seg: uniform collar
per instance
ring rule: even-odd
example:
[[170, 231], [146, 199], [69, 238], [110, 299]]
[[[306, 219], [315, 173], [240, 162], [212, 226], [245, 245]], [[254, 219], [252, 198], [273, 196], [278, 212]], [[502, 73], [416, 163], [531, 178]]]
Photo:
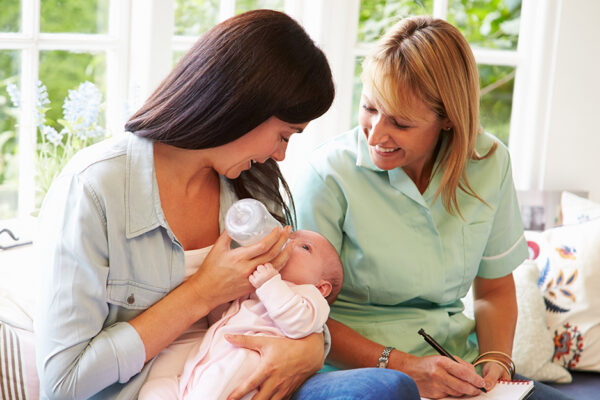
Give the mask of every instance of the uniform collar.
[[[383, 173], [388, 175], [390, 185], [407, 196], [418, 204], [429, 209], [431, 201], [432, 201], [440, 181], [442, 171], [438, 170], [431, 180], [428, 187], [422, 196], [416, 185], [408, 176], [403, 169], [399, 167], [388, 171], [383, 170], [376, 166], [371, 159], [369, 152], [369, 146], [365, 135], [359, 125], [355, 131], [357, 147], [356, 151], [357, 157], [356, 163], [357, 167], [365, 168], [379, 173]], [[433, 170], [436, 171], [442, 153], [441, 149], [436, 159]], [[447, 142], [444, 140], [441, 147], [443, 149]]]
[[375, 165], [372, 161], [369, 152], [369, 147], [367, 141], [366, 136], [360, 126], [358, 126], [355, 131], [357, 147], [356, 153], [357, 155], [356, 166], [366, 168], [378, 172], [386, 172]]

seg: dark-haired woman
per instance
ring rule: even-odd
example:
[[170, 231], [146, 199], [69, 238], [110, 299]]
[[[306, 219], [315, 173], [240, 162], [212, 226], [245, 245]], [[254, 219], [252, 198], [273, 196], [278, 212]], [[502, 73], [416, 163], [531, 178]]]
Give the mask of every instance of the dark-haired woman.
[[[293, 220], [279, 189], [289, 192], [275, 161], [283, 160], [289, 138], [330, 107], [335, 93], [327, 60], [298, 24], [283, 13], [263, 10], [241, 14], [214, 27], [201, 38], [126, 125], [127, 135], [95, 145], [77, 154], [53, 184], [45, 200], [40, 215], [39, 253], [43, 258], [45, 278], [36, 321], [37, 363], [43, 398], [86, 399], [134, 399], [148, 374], [178, 368], [178, 356], [207, 329], [206, 315], [211, 309], [251, 292], [248, 276], [258, 264], [269, 262], [278, 267], [285, 263], [289, 250], [282, 250], [291, 228], [276, 230], [259, 243], [246, 248], [230, 249], [230, 239], [223, 231], [223, 214], [237, 198], [253, 197], [264, 201], [283, 223]], [[232, 343], [259, 351], [263, 361], [255, 375], [232, 395], [236, 399], [258, 387], [257, 399], [289, 397], [303, 381], [323, 365], [324, 337], [316, 334], [301, 340], [235, 337]], [[415, 384], [402, 373], [393, 374], [362, 372], [362, 383], [392, 390], [414, 389], [412, 398], [417, 398]], [[319, 389], [343, 385], [346, 389], [359, 380], [350, 375], [332, 374], [325, 384], [322, 377], [305, 385], [307, 394], [297, 398], [307, 399]], [[366, 398], [362, 388], [356, 389], [355, 398]]]

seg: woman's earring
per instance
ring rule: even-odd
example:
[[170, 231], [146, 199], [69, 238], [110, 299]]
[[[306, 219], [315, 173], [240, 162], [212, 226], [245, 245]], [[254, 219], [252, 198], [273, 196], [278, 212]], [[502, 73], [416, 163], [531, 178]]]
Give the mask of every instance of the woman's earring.
[[447, 127], [442, 129], [444, 132], [448, 132], [451, 131], [452, 128], [451, 127]]

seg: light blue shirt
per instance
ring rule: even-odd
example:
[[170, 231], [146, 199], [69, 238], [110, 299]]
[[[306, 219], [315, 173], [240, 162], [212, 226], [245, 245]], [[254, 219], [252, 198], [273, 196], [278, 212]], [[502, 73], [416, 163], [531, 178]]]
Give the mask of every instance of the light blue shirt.
[[[36, 242], [44, 273], [38, 311], [35, 321], [37, 364], [41, 382], [41, 398], [88, 399], [135, 399], [152, 363], [144, 365], [145, 351], [143, 343], [136, 330], [127, 322], [163, 297], [184, 279], [184, 251], [166, 222], [161, 206], [154, 168], [153, 142], [128, 133], [123, 138], [108, 140], [88, 148], [77, 154], [53, 184], [44, 202], [40, 216], [40, 236]], [[221, 177], [220, 210], [220, 226], [223, 227], [223, 214], [236, 199], [227, 181]]]
[[[425, 192], [421, 194], [414, 183], [401, 168], [383, 172], [371, 162], [365, 135], [357, 128], [327, 142], [314, 152], [300, 178], [292, 187], [297, 213], [299, 228], [318, 231], [331, 241], [341, 256], [345, 273], [342, 291], [331, 309], [331, 316], [373, 341], [417, 355], [438, 354], [416, 333], [422, 327], [452, 353], [470, 361], [477, 353], [476, 343], [469, 343], [468, 337], [474, 328], [474, 322], [463, 315], [462, 297], [466, 295], [475, 277], [496, 278], [507, 275], [527, 257], [527, 248], [514, 188], [508, 150], [500, 142], [496, 151], [488, 158], [468, 163], [466, 173], [473, 189], [488, 205], [458, 189], [457, 196], [463, 219], [446, 211], [440, 198], [433, 202], [441, 177], [441, 172], [435, 174]], [[480, 154], [486, 154], [496, 139], [487, 133], [478, 136], [476, 148]]]

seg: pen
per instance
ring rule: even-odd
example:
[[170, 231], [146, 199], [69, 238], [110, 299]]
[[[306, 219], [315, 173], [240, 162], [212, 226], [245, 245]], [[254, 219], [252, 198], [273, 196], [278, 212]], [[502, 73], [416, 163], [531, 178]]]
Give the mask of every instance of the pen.
[[[429, 335], [421, 328], [418, 332], [422, 337], [423, 335], [424, 340], [436, 350], [439, 354], [447, 357], [456, 362], [458, 362], [454, 357], [437, 342], [434, 338]], [[482, 388], [479, 388], [482, 392], [487, 393], [487, 391], [485, 388], [481, 387]]]

